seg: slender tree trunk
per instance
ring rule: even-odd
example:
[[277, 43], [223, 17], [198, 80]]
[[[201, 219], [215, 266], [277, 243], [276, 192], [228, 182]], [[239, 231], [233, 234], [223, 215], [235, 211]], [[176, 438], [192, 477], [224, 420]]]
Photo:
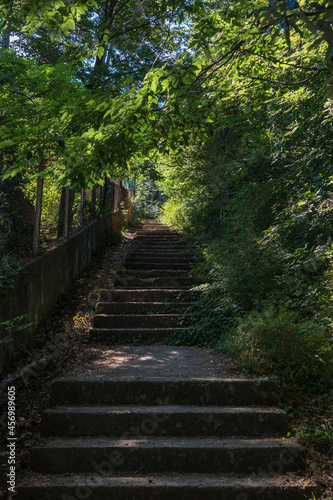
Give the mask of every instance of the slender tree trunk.
[[92, 190], [91, 201], [91, 207], [92, 205], [91, 214], [91, 218], [94, 220], [96, 216], [96, 186], [94, 186]]
[[84, 220], [84, 206], [85, 196], [85, 192], [84, 188], [81, 188], [81, 196], [79, 208], [79, 214], [80, 226], [83, 226]]
[[[39, 250], [40, 232], [42, 208], [43, 191], [44, 177], [37, 177], [37, 189], [36, 210], [34, 227], [33, 240], [33, 252], [36, 256]], [[42, 160], [39, 165], [38, 172], [43, 172], [45, 167], [45, 160]]]
[[70, 225], [71, 225], [71, 215], [73, 199], [73, 193], [68, 186], [62, 188], [60, 204], [59, 209], [57, 231], [57, 238], [68, 237]]
[[9, 5], [8, 23], [7, 27], [2, 31], [1, 49], [9, 49], [10, 43], [11, 26], [12, 22], [12, 18], [11, 18], [13, 6], [13, 0], [12, 0]]
[[101, 191], [102, 191], [101, 202], [101, 212], [103, 213], [105, 211], [107, 203], [107, 196], [108, 192], [109, 182], [107, 177], [105, 177], [103, 188]]
[[63, 234], [64, 237], [67, 238], [69, 234], [69, 228], [70, 220], [69, 222], [70, 212], [70, 190], [69, 186], [65, 186], [65, 200], [64, 215]]

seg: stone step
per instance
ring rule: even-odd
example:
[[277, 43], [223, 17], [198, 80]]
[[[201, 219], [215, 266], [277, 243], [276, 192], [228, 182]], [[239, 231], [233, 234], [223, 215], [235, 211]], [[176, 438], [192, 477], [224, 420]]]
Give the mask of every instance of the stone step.
[[155, 238], [144, 236], [138, 236], [140, 237], [136, 237], [134, 241], [136, 246], [142, 246], [142, 245], [151, 247], [152, 246], [160, 246], [162, 245], [166, 247], [173, 248], [177, 247], [180, 248], [184, 248], [188, 245], [184, 242], [178, 237], [153, 237]]
[[157, 255], [159, 253], [165, 254], [180, 253], [184, 253], [187, 255], [193, 255], [193, 250], [187, 246], [183, 245], [166, 244], [156, 245], [147, 245], [149, 244], [142, 245], [134, 241], [131, 248], [130, 253], [134, 252], [153, 253]]
[[134, 254], [130, 254], [125, 260], [125, 266], [129, 263], [134, 263], [139, 264], [144, 262], [148, 264], [151, 263], [163, 263], [170, 264], [168, 263], [175, 264], [193, 264], [194, 260], [191, 256], [177, 256], [179, 255], [166, 256], [165, 254], [159, 255], [151, 253], [151, 254], [142, 255], [140, 252]]
[[70, 437], [105, 435], [104, 436], [124, 436], [124, 430], [127, 430], [126, 438], [143, 438], [149, 436], [185, 436], [250, 437], [282, 437], [287, 431], [285, 412], [276, 408], [268, 407], [226, 407], [212, 406], [196, 407], [183, 405], [179, 406], [117, 406], [59, 407], [45, 411], [42, 418], [41, 433], [43, 437], [63, 436]]
[[263, 473], [284, 474], [300, 470], [303, 466], [303, 451], [294, 441], [275, 438], [248, 439], [236, 438], [166, 438], [162, 437], [130, 439], [126, 438], [110, 438], [99, 437], [61, 438], [43, 438], [40, 443], [31, 449], [31, 467], [36, 472], [56, 474], [89, 472], [93, 470], [93, 463], [101, 464], [109, 461], [111, 457], [118, 457], [118, 462], [113, 465], [114, 472], [136, 471], [143, 466], [148, 473], [171, 472], [181, 472], [250, 474], [259, 470]]
[[135, 313], [140, 311], [144, 311], [148, 312], [153, 311], [167, 311], [171, 312], [175, 311], [182, 311], [193, 304], [190, 302], [178, 302], [169, 304], [165, 302], [124, 302], [120, 303], [114, 302], [115, 303], [105, 302], [98, 302], [96, 308], [96, 314], [118, 314]]
[[96, 379], [81, 377], [56, 379], [52, 384], [50, 406], [77, 405], [81, 406], [94, 405], [150, 405], [163, 404], [167, 405], [228, 406], [275, 406], [277, 402], [274, 382], [268, 380], [246, 379], [203, 378], [183, 379], [157, 378], [131, 379], [119, 377], [115, 379], [105, 377]]
[[177, 248], [181, 249], [188, 248], [188, 245], [177, 238], [170, 239], [168, 238], [156, 238], [152, 239], [140, 237], [141, 238], [136, 238], [133, 242], [134, 247], [144, 247], [151, 248], [164, 246], [166, 249], [171, 248]]
[[160, 259], [165, 258], [165, 259], [174, 258], [187, 258], [193, 260], [193, 256], [192, 252], [180, 251], [176, 251], [172, 250], [166, 251], [162, 249], [158, 250], [155, 249], [153, 252], [149, 251], [144, 252], [140, 250], [133, 250], [128, 254], [128, 258], [136, 258], [140, 257], [143, 261], [147, 258], [153, 258], [155, 257]]
[[134, 251], [132, 250], [145, 252], [145, 251], [168, 252], [184, 252], [193, 253], [193, 250], [191, 246], [183, 243], [179, 243], [181, 244], [171, 242], [162, 244], [151, 242], [145, 243], [138, 241], [137, 242], [134, 238], [130, 252]]
[[201, 281], [193, 277], [185, 276], [183, 277], [167, 277], [145, 278], [127, 278], [129, 279], [121, 278], [117, 279], [115, 283], [118, 288], [139, 289], [146, 289], [150, 288], [155, 289], [160, 288], [168, 290], [175, 288], [185, 288], [189, 289], [199, 283]]
[[173, 261], [169, 260], [169, 263], [163, 259], [162, 261], [154, 261], [154, 260], [147, 262], [148, 261], [136, 260], [135, 261], [127, 260], [125, 262], [125, 269], [130, 269], [147, 270], [156, 269], [179, 270], [187, 270], [191, 268], [191, 263], [187, 260], [178, 264], [177, 261]]
[[158, 239], [177, 240], [182, 241], [183, 239], [182, 235], [178, 233], [173, 233], [166, 231], [155, 232], [148, 230], [138, 230], [136, 233], [136, 238], [141, 240], [142, 239], [146, 239], [151, 240]]
[[170, 231], [175, 231], [168, 226], [162, 223], [145, 223], [137, 230], [146, 229], [151, 229], [149, 230], [158, 229], [162, 229]]
[[163, 228], [143, 228], [145, 229], [140, 229], [136, 230], [136, 236], [148, 235], [149, 237], [158, 235], [159, 236], [167, 236], [172, 235], [172, 236], [176, 235], [181, 238], [181, 234], [179, 232], [170, 230], [171, 229]]
[[94, 471], [88, 475], [72, 474], [61, 476], [48, 476], [47, 481], [38, 474], [33, 474], [26, 478], [24, 483], [18, 488], [17, 500], [75, 500], [79, 499], [100, 500], [221, 500], [303, 500], [310, 497], [315, 488], [304, 485], [304, 480], [298, 476], [289, 475], [278, 477], [256, 473], [249, 476], [229, 474], [147, 474], [143, 465], [141, 469], [131, 474], [116, 476], [111, 476], [114, 462], [110, 460], [104, 464], [94, 464]]
[[174, 233], [166, 231], [160, 230], [139, 230], [141, 231], [136, 231], [136, 233], [135, 237], [138, 238], [146, 238], [153, 239], [157, 238], [159, 239], [163, 238], [172, 240], [173, 239], [177, 239], [181, 241], [182, 241], [182, 237], [183, 236], [178, 233], [174, 232]]
[[172, 270], [164, 269], [160, 270], [156, 269], [150, 270], [132, 269], [130, 270], [126, 269], [121, 271], [116, 276], [120, 279], [133, 278], [135, 277], [140, 278], [163, 277], [173, 277], [171, 278], [177, 277], [188, 276], [188, 270], [184, 271], [185, 270]]
[[100, 295], [101, 301], [106, 302], [156, 302], [169, 301], [170, 303], [178, 301], [189, 301], [193, 300], [201, 293], [197, 291], [185, 290], [180, 288], [174, 287], [166, 289], [141, 287], [141, 289], [117, 289], [101, 290]]
[[160, 343], [170, 336], [176, 333], [182, 333], [188, 329], [184, 327], [154, 327], [156, 328], [142, 327], [139, 328], [131, 327], [125, 328], [91, 328], [89, 332], [89, 341], [94, 342], [121, 343], [130, 343], [143, 341], [151, 343]]
[[[180, 326], [188, 326], [195, 316], [191, 314], [171, 314], [173, 313], [165, 314], [153, 313], [151, 314], [132, 314], [122, 315], [100, 314], [96, 314], [93, 319], [93, 328], [96, 329], [100, 328], [104, 329], [141, 328], [170, 328]], [[183, 324], [179, 324], [180, 320]]]

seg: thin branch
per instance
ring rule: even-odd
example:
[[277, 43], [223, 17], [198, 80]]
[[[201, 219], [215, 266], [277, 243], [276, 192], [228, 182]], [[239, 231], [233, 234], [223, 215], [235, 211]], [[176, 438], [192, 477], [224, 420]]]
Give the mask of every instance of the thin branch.
[[[219, 66], [215, 67], [209, 75], [192, 90], [191, 92], [195, 92], [198, 88], [202, 86], [208, 78], [214, 76], [212, 75], [222, 67], [228, 64], [229, 61], [234, 57], [234, 53], [230, 55], [227, 60], [222, 62]], [[187, 92], [184, 94], [185, 95]]]
[[282, 82], [274, 80], [258, 77], [253, 77], [244, 75], [240, 75], [253, 80], [258, 80], [270, 83], [275, 84], [286, 86], [302, 85], [303, 84], [314, 79], [316, 77], [324, 70], [323, 68], [319, 68], [314, 74], [307, 78], [303, 80], [295, 82]]
[[25, 100], [30, 100], [34, 105], [35, 103], [34, 99], [35, 99], [44, 95], [48, 92], [46, 91], [41, 93], [35, 94], [37, 95], [29, 96], [27, 95], [22, 92], [18, 91], [10, 90], [8, 91], [13, 94], [17, 94], [22, 96], [25, 97]]
[[120, 31], [114, 34], [113, 36], [109, 37], [109, 41], [116, 37], [120, 35], [126, 34], [131, 31], [136, 30], [143, 27], [150, 26], [152, 22], [155, 22], [161, 19], [162, 19], [163, 16], [162, 15], [155, 18], [150, 21], [143, 23], [143, 24], [132, 27], [124, 31]]
[[226, 58], [227, 58], [226, 65], [232, 57], [233, 57], [235, 53], [241, 46], [241, 45], [246, 42], [242, 40], [239, 42], [231, 49], [225, 54], [204, 68], [200, 73], [193, 81], [188, 88], [187, 91], [205, 74], [212, 68], [221, 62]]
[[[294, 17], [295, 13], [291, 13], [293, 14], [283, 15], [281, 13], [281, 17], [278, 18], [273, 20], [269, 23], [264, 26], [260, 27], [260, 29], [264, 31], [270, 27], [274, 26], [282, 20], [280, 19], [289, 19]], [[333, 6], [329, 6], [331, 7], [328, 7], [324, 10], [313, 12], [304, 12], [304, 13], [307, 17], [311, 17], [321, 14], [330, 10], [331, 9], [333, 9]]]
[[315, 71], [319, 68], [311, 67], [307, 67], [281, 61], [277, 59], [261, 55], [253, 51], [251, 51], [247, 49], [244, 49], [240, 51], [243, 53], [249, 53], [256, 56], [260, 58], [274, 63], [290, 66], [295, 68], [300, 69], [311, 71]]
[[115, 9], [114, 16], [114, 17], [118, 15], [123, 9], [130, 1], [131, 0], [125, 0], [123, 4], [119, 6], [119, 7], [116, 11]]
[[169, 25], [166, 38], [161, 49], [159, 53], [156, 57], [148, 73], [148, 75], [149, 75], [158, 60], [163, 52], [167, 42], [170, 36], [170, 27]]

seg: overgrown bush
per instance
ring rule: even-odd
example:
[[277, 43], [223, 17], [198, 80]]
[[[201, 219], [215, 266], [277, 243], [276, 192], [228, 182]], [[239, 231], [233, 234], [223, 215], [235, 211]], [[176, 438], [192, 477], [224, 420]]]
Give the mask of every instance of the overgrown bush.
[[228, 296], [245, 310], [249, 310], [255, 306], [260, 307], [261, 302], [267, 300], [273, 292], [277, 294], [281, 291], [278, 284], [277, 277], [281, 271], [281, 262], [277, 249], [267, 248], [252, 234], [248, 231], [244, 230], [233, 234], [226, 234], [222, 239], [216, 239], [207, 245], [203, 253], [206, 260], [206, 267], [212, 279], [220, 284]]
[[240, 360], [243, 366], [253, 373], [278, 375], [288, 383], [296, 383], [302, 386], [312, 387], [321, 385], [322, 389], [330, 385], [333, 377], [333, 334], [332, 325], [328, 319], [303, 321], [297, 313], [272, 307], [262, 312], [255, 311], [249, 314], [244, 321], [226, 335], [221, 337], [220, 347], [224, 349], [233, 356]]
[[[213, 300], [202, 299], [197, 305], [195, 325], [174, 341], [202, 345], [217, 345], [239, 361], [249, 371], [263, 375], [275, 375], [290, 383], [325, 390], [332, 375], [332, 333], [331, 326], [333, 306], [331, 289], [333, 280], [332, 253], [333, 230], [331, 169], [332, 161], [331, 153], [327, 147], [331, 131], [328, 121], [323, 120], [325, 109], [313, 91], [285, 90], [281, 88], [275, 92], [274, 98], [263, 101], [259, 99], [255, 89], [245, 97], [229, 104], [227, 98], [215, 107], [214, 128], [208, 129], [210, 140], [205, 144], [190, 145], [184, 153], [182, 162], [168, 158], [160, 168], [160, 174], [166, 178], [158, 183], [169, 197], [162, 209], [163, 220], [186, 233], [204, 258], [195, 271], [205, 282], [210, 281]], [[289, 133], [289, 122], [297, 123], [295, 135]], [[311, 127], [304, 116], [311, 117]]]
[[0, 264], [0, 297], [8, 292], [9, 289], [13, 287], [18, 277], [22, 267], [18, 261], [14, 258], [8, 256], [1, 259]]
[[192, 306], [186, 310], [186, 314], [192, 314], [191, 320], [185, 318], [180, 320], [177, 327], [189, 327], [182, 332], [172, 335], [167, 341], [172, 344], [194, 345], [214, 347], [220, 342], [221, 335], [225, 334], [237, 324], [237, 317], [238, 309], [232, 301], [225, 296], [219, 287], [207, 284], [195, 288], [202, 292]]

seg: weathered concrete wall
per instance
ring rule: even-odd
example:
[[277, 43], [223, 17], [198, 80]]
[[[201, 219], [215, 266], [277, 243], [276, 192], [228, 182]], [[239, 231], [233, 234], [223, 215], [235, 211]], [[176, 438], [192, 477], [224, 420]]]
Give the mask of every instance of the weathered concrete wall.
[[[0, 299], [0, 322], [10, 320], [22, 315], [26, 315], [22, 323], [26, 324], [33, 321], [33, 326], [13, 335], [14, 341], [10, 343], [10, 348], [17, 348], [19, 344], [27, 342], [42, 322], [46, 320], [59, 296], [67, 290], [71, 284], [89, 264], [93, 255], [102, 243], [102, 236], [99, 223], [95, 221], [65, 241], [53, 250], [37, 258], [24, 267], [15, 286], [4, 298]], [[9, 332], [1, 325], [0, 338], [5, 337]], [[3, 345], [0, 360], [5, 356], [6, 345]]]

